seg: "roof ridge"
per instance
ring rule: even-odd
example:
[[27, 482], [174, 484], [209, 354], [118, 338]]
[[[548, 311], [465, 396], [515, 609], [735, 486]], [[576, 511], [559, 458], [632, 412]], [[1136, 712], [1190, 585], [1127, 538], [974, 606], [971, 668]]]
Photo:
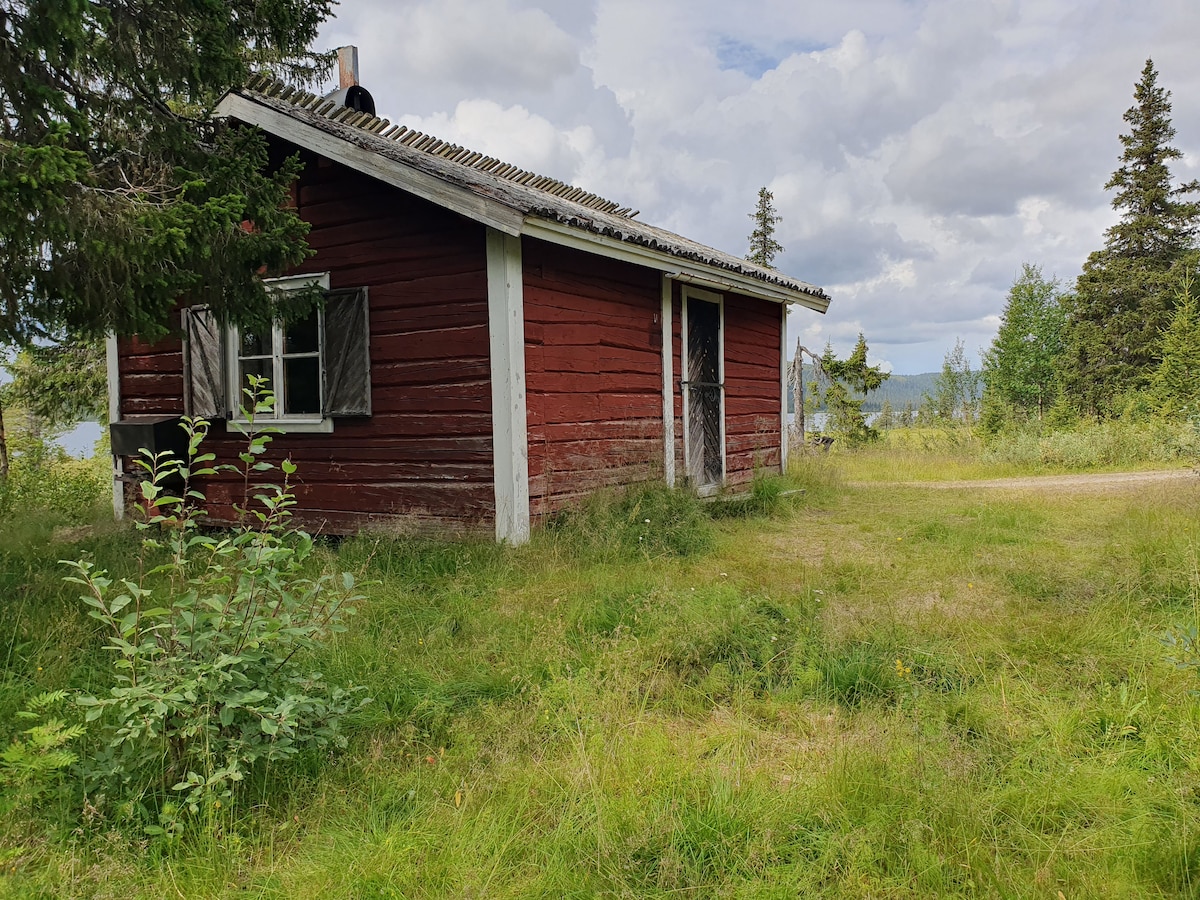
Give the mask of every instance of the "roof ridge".
[[380, 138], [401, 144], [411, 149], [453, 162], [570, 201], [586, 208], [629, 219], [635, 218], [639, 212], [558, 179], [533, 172], [427, 134], [413, 130], [370, 113], [356, 111], [349, 107], [339, 106], [333, 101], [287, 84], [268, 73], [260, 72], [251, 76], [244, 88], [269, 98], [288, 103], [341, 124], [359, 128]]

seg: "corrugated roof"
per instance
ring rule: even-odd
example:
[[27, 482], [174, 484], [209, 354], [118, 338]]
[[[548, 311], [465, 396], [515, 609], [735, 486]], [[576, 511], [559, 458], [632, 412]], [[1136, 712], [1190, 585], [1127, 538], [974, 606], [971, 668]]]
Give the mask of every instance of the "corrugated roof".
[[242, 89], [229, 92], [233, 95], [252, 101], [386, 159], [409, 167], [476, 194], [485, 201], [497, 203], [519, 215], [537, 217], [587, 235], [592, 235], [730, 273], [803, 296], [795, 299], [823, 312], [830, 299], [820, 288], [634, 219], [637, 212], [573, 185], [528, 171], [475, 151], [399, 125], [369, 113], [360, 112], [280, 82], [269, 76], [257, 75]]

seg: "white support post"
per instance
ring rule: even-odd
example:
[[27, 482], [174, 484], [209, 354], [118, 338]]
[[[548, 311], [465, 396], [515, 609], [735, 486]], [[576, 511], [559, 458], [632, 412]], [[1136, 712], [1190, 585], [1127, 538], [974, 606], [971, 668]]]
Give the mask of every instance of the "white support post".
[[[120, 417], [120, 390], [118, 345], [116, 335], [111, 333], [106, 337], [106, 365], [108, 396], [108, 418], [110, 423], [118, 421]], [[112, 460], [113, 477], [112, 488], [112, 500], [114, 516], [117, 520], [123, 519], [125, 514], [123, 471], [120, 458], [113, 453]]]
[[663, 413], [664, 467], [664, 480], [669, 487], [674, 487], [676, 479], [675, 464], [675, 428], [673, 383], [674, 379], [673, 364], [673, 321], [672, 280], [664, 274], [661, 280], [662, 307], [661, 312], [662, 340], [662, 373], [663, 377], [662, 390]]
[[789, 368], [787, 358], [787, 338], [788, 304], [782, 302], [781, 307], [780, 365], [781, 401], [781, 412], [780, 457], [781, 474], [786, 474], [788, 467], [789, 434], [788, 415], [788, 402]]
[[486, 236], [486, 259], [492, 399], [492, 424], [496, 537], [498, 541], [520, 544], [528, 540], [530, 532], [529, 480], [521, 239], [489, 227]]

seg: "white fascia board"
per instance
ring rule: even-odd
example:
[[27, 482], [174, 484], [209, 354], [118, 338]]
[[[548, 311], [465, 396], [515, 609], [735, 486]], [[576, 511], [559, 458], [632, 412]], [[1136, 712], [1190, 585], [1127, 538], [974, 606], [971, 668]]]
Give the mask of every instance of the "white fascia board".
[[730, 291], [781, 303], [796, 303], [818, 312], [826, 313], [829, 302], [803, 292], [768, 283], [722, 268], [684, 260], [670, 254], [610, 237], [589, 232], [537, 217], [526, 217], [521, 232], [527, 236], [603, 256], [653, 268], [666, 273], [673, 279], [720, 291]]
[[522, 255], [521, 239], [489, 228], [486, 234], [486, 259], [492, 410], [493, 473], [495, 500], [495, 533], [498, 541], [513, 544], [524, 544], [530, 537], [530, 513]]
[[[121, 408], [120, 385], [120, 368], [118, 342], [115, 334], [110, 332], [106, 337], [106, 372], [108, 395], [108, 418], [110, 424], [119, 421]], [[112, 504], [115, 519], [120, 520], [124, 518], [125, 510], [124, 496], [123, 467], [120, 457], [112, 455]]]
[[230, 92], [218, 103], [215, 113], [218, 117], [228, 117], [260, 128], [266, 132], [388, 184], [514, 237], [521, 234], [522, 214], [503, 205], [430, 174], [383, 156], [293, 118], [270, 107]]
[[780, 361], [780, 413], [781, 417], [780, 436], [780, 471], [782, 475], [786, 475], [788, 470], [788, 420], [787, 416], [788, 382], [787, 339], [788, 306], [784, 304], [781, 308]]
[[674, 487], [676, 482], [675, 459], [674, 384], [673, 361], [673, 307], [672, 282], [664, 273], [661, 277], [661, 314], [662, 346], [661, 350], [662, 370], [663, 437], [664, 443], [664, 480], [669, 487]]

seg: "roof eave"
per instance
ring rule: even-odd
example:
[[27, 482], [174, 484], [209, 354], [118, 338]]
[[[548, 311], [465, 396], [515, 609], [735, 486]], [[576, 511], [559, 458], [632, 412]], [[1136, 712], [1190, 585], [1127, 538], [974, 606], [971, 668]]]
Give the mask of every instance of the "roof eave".
[[513, 236], [520, 235], [523, 214], [500, 203], [421, 171], [383, 158], [371, 150], [316, 128], [235, 92], [228, 92], [217, 105], [215, 112], [218, 117], [230, 118], [260, 128], [266, 132], [353, 169]]
[[732, 291], [780, 303], [795, 303], [821, 313], [826, 313], [830, 298], [779, 284], [771, 283], [719, 266], [682, 258], [660, 250], [567, 226], [551, 220], [529, 216], [525, 220], [521, 233], [527, 236], [656, 269], [677, 280], [717, 289]]

